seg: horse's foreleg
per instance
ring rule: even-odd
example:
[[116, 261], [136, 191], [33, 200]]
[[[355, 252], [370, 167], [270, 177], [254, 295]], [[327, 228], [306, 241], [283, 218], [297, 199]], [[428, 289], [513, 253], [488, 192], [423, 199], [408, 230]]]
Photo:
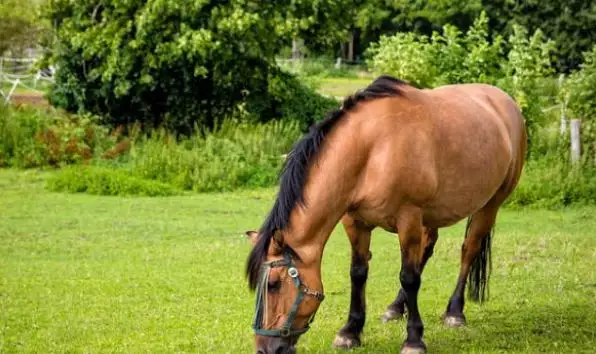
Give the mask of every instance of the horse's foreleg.
[[[401, 319], [405, 313], [406, 309], [406, 296], [402, 287], [400, 289], [395, 299], [387, 308], [381, 319], [382, 323], [390, 322], [388, 321]], [[422, 261], [422, 265], [421, 269], [423, 269], [428, 259], [432, 256], [435, 244], [438, 238], [438, 229], [426, 229], [425, 234], [424, 241], [424, 252]]]
[[351, 299], [349, 313], [347, 322], [343, 328], [338, 332], [333, 344], [337, 348], [347, 349], [361, 345], [360, 336], [365, 323], [365, 289], [368, 273], [368, 265], [371, 255], [369, 250], [370, 244], [371, 228], [359, 222], [348, 216], [344, 216], [342, 222], [351, 244], [352, 250], [352, 259], [350, 272], [351, 282]]
[[406, 298], [406, 306], [408, 314], [407, 331], [407, 338], [402, 347], [401, 354], [417, 354], [426, 353], [426, 347], [422, 340], [423, 332], [423, 324], [418, 307], [417, 298], [421, 283], [421, 276], [425, 251], [424, 242], [425, 231], [422, 222], [422, 211], [418, 208], [412, 207], [411, 209], [403, 210], [398, 220], [397, 227], [399, 231], [399, 236], [402, 258], [402, 262], [400, 274], [400, 282]]
[[485, 288], [487, 284], [487, 264], [490, 260], [490, 235], [495, 221], [498, 208], [487, 206], [472, 216], [467, 227], [465, 239], [462, 248], [460, 270], [455, 291], [449, 301], [444, 318], [445, 325], [452, 327], [460, 327], [465, 325], [464, 306], [464, 294], [468, 277], [469, 275], [471, 280], [470, 289], [470, 294], [473, 301], [483, 300]]

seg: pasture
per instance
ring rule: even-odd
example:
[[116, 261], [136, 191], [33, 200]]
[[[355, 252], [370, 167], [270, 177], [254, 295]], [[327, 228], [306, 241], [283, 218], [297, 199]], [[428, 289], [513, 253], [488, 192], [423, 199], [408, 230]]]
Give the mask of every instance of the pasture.
[[[273, 200], [274, 189], [220, 194], [199, 194], [162, 198], [129, 198], [49, 193], [43, 188], [48, 172], [2, 170], [0, 176], [0, 353], [135, 352], [249, 353], [253, 350], [251, 325], [254, 303], [243, 276], [245, 260], [250, 247], [241, 232], [259, 227]], [[590, 353], [596, 345], [596, 207], [583, 207], [557, 211], [535, 210], [503, 210], [499, 216], [493, 247], [493, 270], [489, 303], [482, 305], [467, 302], [468, 327], [458, 330], [443, 328], [440, 318], [455, 282], [464, 223], [442, 230], [435, 252], [424, 273], [419, 305], [426, 325], [426, 340], [430, 353]], [[402, 343], [405, 323], [380, 324], [379, 317], [396, 294], [399, 263], [398, 238], [382, 231], [374, 231], [372, 245], [373, 259], [367, 288], [368, 318], [362, 339], [365, 345], [354, 353], [396, 353]], [[337, 227], [324, 254], [323, 279], [327, 296], [310, 331], [296, 347], [302, 353], [334, 353], [330, 343], [348, 315], [350, 247], [341, 227]]]

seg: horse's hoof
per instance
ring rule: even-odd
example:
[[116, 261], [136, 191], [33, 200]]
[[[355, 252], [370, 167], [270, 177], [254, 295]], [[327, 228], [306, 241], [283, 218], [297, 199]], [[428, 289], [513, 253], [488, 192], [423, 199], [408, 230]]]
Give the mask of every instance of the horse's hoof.
[[413, 346], [406, 344], [405, 343], [401, 350], [400, 354], [426, 354], [426, 348], [423, 343], [421, 346]]
[[387, 309], [381, 318], [382, 323], [386, 323], [390, 321], [403, 319], [404, 315], [404, 314], [399, 312], [392, 309]]
[[463, 327], [466, 325], [466, 321], [464, 316], [463, 315], [459, 316], [449, 315], [444, 315], [444, 323], [446, 327], [453, 328], [458, 328]]
[[340, 334], [337, 334], [333, 342], [333, 347], [340, 349], [351, 349], [357, 347], [361, 345], [360, 339], [356, 337], [348, 336]]

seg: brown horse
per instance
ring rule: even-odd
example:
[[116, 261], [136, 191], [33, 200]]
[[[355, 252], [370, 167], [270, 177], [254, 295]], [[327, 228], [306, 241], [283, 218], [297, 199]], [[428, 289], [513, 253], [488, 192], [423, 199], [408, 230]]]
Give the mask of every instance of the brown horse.
[[523, 117], [515, 102], [499, 88], [480, 84], [451, 85], [429, 90], [420, 90], [389, 76], [381, 76], [365, 89], [346, 99], [341, 109], [331, 112], [328, 118], [314, 126], [306, 136], [296, 144], [287, 158], [275, 204], [259, 232], [248, 232], [255, 244], [246, 264], [250, 288], [258, 290], [254, 323], [256, 351], [260, 353], [293, 353], [299, 336], [306, 331], [324, 297], [321, 276], [321, 264], [324, 247], [333, 229], [341, 219], [352, 245], [351, 302], [347, 323], [338, 333], [334, 343], [335, 347], [348, 348], [360, 345], [360, 335], [365, 322], [365, 287], [371, 254], [369, 250], [371, 231], [376, 226], [399, 234], [401, 253], [401, 289], [383, 317], [384, 321], [399, 318], [408, 310], [407, 335], [401, 353], [426, 353], [422, 323], [417, 303], [422, 271], [438, 238], [438, 229], [469, 217], [461, 257], [461, 266], [455, 290], [449, 301], [444, 318], [448, 326], [464, 326], [464, 291], [467, 281], [472, 300], [483, 300], [488, 276], [487, 265], [490, 261], [490, 236], [499, 208], [516, 186], [524, 163], [527, 136]]

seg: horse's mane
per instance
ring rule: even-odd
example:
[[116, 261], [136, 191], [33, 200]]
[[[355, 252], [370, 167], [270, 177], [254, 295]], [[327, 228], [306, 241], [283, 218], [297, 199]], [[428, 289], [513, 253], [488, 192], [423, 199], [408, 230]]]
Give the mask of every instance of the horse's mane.
[[[350, 110], [358, 103], [367, 100], [385, 97], [396, 96], [400, 94], [399, 86], [406, 83], [390, 76], [380, 76], [366, 88], [346, 98], [340, 108], [329, 112], [326, 119], [313, 125], [308, 134], [295, 144], [288, 155], [281, 172], [280, 188], [273, 207], [259, 231], [259, 235], [254, 247], [249, 256], [246, 267], [246, 273], [250, 288], [254, 290], [258, 281], [260, 268], [267, 255], [270, 243], [276, 231], [281, 231], [289, 227], [291, 211], [299, 204], [305, 207], [305, 202], [303, 192], [311, 162], [315, 159], [327, 135], [335, 124]], [[295, 255], [288, 245], [285, 250]]]

